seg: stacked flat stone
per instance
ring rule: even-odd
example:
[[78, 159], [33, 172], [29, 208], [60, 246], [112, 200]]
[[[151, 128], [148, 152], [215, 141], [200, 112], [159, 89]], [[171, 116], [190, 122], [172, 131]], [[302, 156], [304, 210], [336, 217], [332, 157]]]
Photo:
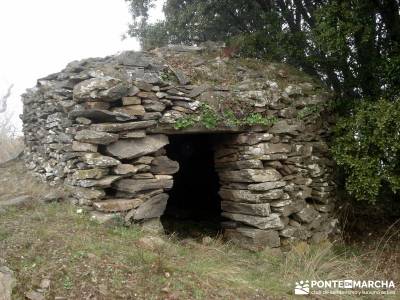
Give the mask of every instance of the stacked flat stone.
[[[53, 184], [63, 184], [70, 189], [78, 204], [89, 208], [97, 216], [119, 213], [127, 222], [144, 223], [157, 221], [164, 211], [168, 200], [168, 192], [173, 186], [173, 174], [179, 171], [179, 164], [167, 157], [165, 149], [169, 134], [201, 132], [230, 132], [215, 144], [215, 167], [221, 183], [220, 192], [224, 233], [228, 239], [252, 248], [277, 247], [292, 241], [301, 240], [318, 242], [328, 237], [334, 228], [335, 220], [332, 216], [335, 185], [332, 180], [333, 164], [329, 157], [326, 139], [329, 135], [329, 124], [321, 111], [317, 116], [305, 114], [308, 106], [316, 106], [327, 101], [329, 94], [299, 71], [293, 75], [283, 65], [242, 59], [221, 60], [218, 50], [201, 47], [172, 46], [147, 52], [127, 52], [114, 56], [72, 62], [62, 71], [38, 80], [36, 87], [23, 94], [24, 110], [23, 119], [26, 148], [25, 157], [27, 167], [43, 179]], [[234, 127], [226, 124], [210, 129], [198, 124], [191, 128], [175, 130], [176, 122], [187, 116], [198, 117], [202, 102], [221, 112], [234, 102], [254, 112], [276, 117], [278, 121], [271, 126]]]

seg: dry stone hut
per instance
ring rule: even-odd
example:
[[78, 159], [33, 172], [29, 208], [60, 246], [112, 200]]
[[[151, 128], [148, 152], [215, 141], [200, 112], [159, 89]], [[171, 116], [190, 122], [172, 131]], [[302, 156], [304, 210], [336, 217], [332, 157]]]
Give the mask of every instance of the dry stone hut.
[[23, 94], [24, 110], [23, 118], [26, 148], [25, 157], [27, 167], [52, 184], [63, 184], [68, 187], [79, 205], [87, 207], [96, 218], [102, 218], [115, 214], [122, 216], [126, 221], [145, 225], [158, 223], [161, 216], [174, 208], [216, 215], [226, 238], [251, 248], [278, 247], [294, 240], [318, 241], [327, 237], [336, 223], [332, 217], [334, 184], [331, 177], [333, 164], [329, 158], [326, 140], [329, 134], [329, 117], [323, 109], [330, 95], [317, 83], [302, 73], [284, 65], [239, 58], [220, 58], [221, 49], [210, 47], [171, 46], [146, 52], [124, 52], [119, 55], [71, 62], [63, 71], [38, 80], [37, 85]]

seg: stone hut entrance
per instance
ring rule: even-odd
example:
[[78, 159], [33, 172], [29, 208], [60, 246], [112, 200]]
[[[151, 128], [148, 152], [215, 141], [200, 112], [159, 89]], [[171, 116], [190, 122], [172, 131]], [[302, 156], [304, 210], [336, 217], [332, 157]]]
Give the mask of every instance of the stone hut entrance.
[[160, 225], [160, 217], [165, 224], [169, 215], [196, 221], [211, 220], [217, 230], [222, 229], [224, 238], [248, 247], [276, 247], [299, 240], [318, 241], [327, 238], [334, 228], [333, 210], [335, 185], [332, 180], [333, 166], [325, 139], [329, 134], [329, 124], [324, 104], [329, 97], [322, 86], [306, 75], [285, 65], [257, 60], [232, 58], [227, 60], [219, 56], [221, 49], [176, 45], [145, 52], [128, 51], [114, 56], [72, 62], [62, 71], [38, 80], [36, 87], [23, 94], [24, 110], [25, 159], [28, 169], [52, 184], [66, 186], [77, 205], [84, 207], [97, 221], [109, 220], [118, 216], [128, 225], [141, 226]]
[[172, 188], [168, 193], [169, 197], [164, 215], [161, 219], [164, 227], [167, 232], [173, 232], [184, 235], [192, 235], [191, 230], [200, 231], [205, 233], [214, 234], [220, 231], [221, 211], [221, 199], [218, 194], [220, 187], [219, 180], [214, 161], [215, 150], [223, 136], [211, 134], [180, 134], [178, 135], [169, 135], [169, 144], [165, 147], [167, 157], [179, 163], [179, 171], [174, 174], [174, 184]]

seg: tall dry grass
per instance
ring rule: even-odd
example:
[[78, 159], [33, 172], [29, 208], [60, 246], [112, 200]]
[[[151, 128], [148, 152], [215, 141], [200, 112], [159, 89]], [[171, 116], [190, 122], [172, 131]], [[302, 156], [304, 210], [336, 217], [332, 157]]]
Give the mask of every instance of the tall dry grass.
[[[368, 244], [357, 243], [352, 245], [344, 243], [344, 241], [340, 239], [334, 243], [324, 242], [317, 245], [310, 245], [304, 242], [294, 245], [291, 251], [286, 254], [284, 261], [280, 268], [282, 276], [286, 282], [293, 282], [301, 280], [342, 280], [346, 279], [359, 280], [391, 280], [395, 283], [396, 289], [396, 295], [399, 291], [400, 277], [400, 244], [398, 243], [400, 234], [399, 224], [399, 220], [390, 226], [380, 238], [372, 237]], [[332, 299], [338, 299], [347, 298], [340, 295], [331, 296]], [[374, 299], [383, 299], [383, 297], [378, 297]]]
[[3, 112], [5, 113], [0, 113], [0, 163], [1, 163], [16, 157], [23, 149], [23, 139], [12, 122], [12, 114], [8, 112]]

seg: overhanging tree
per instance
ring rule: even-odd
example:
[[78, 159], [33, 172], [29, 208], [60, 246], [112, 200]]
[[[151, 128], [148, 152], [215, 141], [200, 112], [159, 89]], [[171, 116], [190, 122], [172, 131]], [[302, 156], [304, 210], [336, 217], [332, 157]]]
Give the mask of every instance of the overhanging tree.
[[[232, 46], [239, 46], [242, 55], [281, 61], [294, 65], [325, 82], [337, 95], [336, 108], [342, 118], [336, 131], [340, 134], [336, 140], [333, 152], [339, 164], [343, 166], [347, 174], [347, 184], [349, 191], [359, 199], [374, 201], [380, 193], [381, 187], [388, 185], [395, 193], [399, 188], [396, 183], [400, 177], [399, 163], [400, 153], [396, 150], [400, 142], [398, 126], [379, 126], [379, 134], [369, 129], [379, 124], [378, 120], [367, 121], [365, 112], [379, 110], [379, 118], [396, 122], [392, 118], [393, 111], [386, 108], [398, 109], [400, 86], [400, 25], [399, 0], [203, 0], [166, 0], [164, 5], [165, 21], [149, 24], [148, 12], [154, 0], [128, 0], [134, 21], [129, 30], [129, 34], [138, 37], [145, 48], [165, 45], [169, 43], [180, 43], [195, 44], [209, 40], [218, 41], [225, 41]], [[383, 137], [376, 152], [371, 139], [357, 140], [359, 134]], [[373, 162], [374, 167], [370, 167], [368, 175], [365, 169], [354, 167], [354, 163], [362, 160]], [[363, 187], [368, 180], [375, 180], [374, 192], [365, 191]], [[390, 165], [390, 178], [382, 172], [371, 171]], [[367, 143], [359, 148], [346, 145]]]

